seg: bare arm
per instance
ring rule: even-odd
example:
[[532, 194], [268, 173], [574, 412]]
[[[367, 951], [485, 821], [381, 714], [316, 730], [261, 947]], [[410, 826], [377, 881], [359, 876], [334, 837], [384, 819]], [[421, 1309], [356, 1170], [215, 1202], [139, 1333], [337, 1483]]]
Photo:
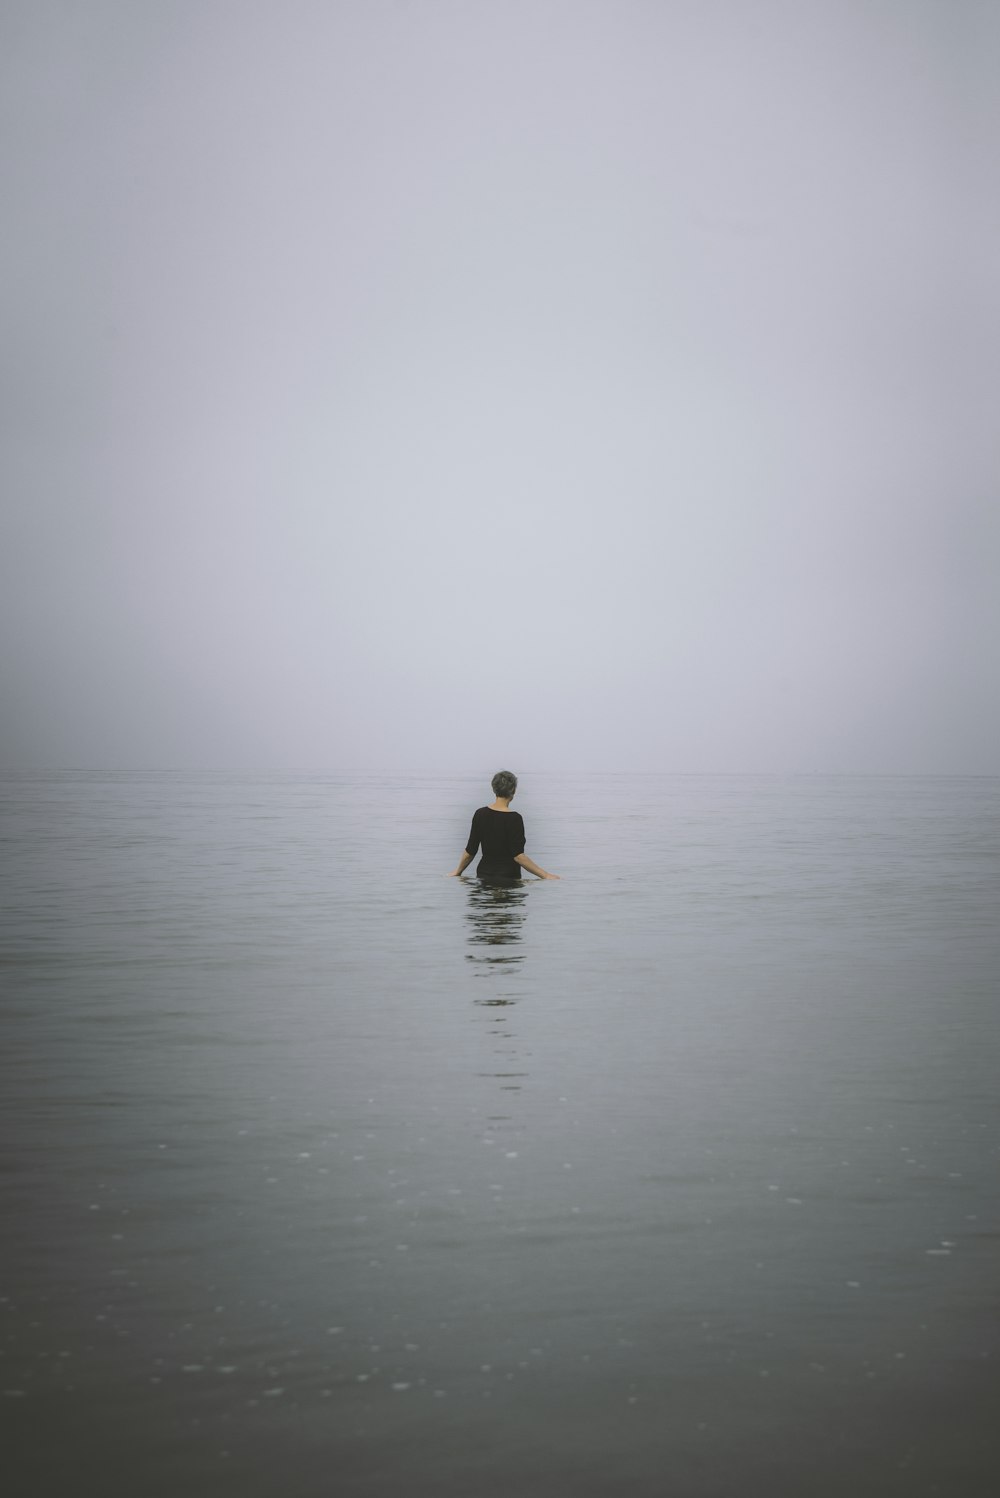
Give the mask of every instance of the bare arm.
[[519, 865], [540, 878], [545, 879], [559, 879], [561, 876], [549, 873], [536, 864], [528, 855], [522, 853], [515, 856], [515, 860]]
[[463, 850], [458, 866], [449, 877], [456, 877], [462, 875], [464, 871], [472, 861], [474, 856], [467, 851]]

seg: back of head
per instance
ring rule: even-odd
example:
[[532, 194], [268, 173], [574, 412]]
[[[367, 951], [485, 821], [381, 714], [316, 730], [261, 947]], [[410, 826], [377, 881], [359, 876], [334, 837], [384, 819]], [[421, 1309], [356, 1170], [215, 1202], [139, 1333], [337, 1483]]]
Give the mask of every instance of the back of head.
[[494, 794], [499, 798], [510, 800], [516, 791], [517, 785], [517, 777], [511, 772], [507, 770], [501, 770], [493, 776], [491, 784]]

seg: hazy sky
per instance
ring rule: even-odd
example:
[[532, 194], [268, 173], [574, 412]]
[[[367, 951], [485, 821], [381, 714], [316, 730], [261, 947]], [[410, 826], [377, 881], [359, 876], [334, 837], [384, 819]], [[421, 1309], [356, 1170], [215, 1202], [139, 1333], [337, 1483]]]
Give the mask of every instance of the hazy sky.
[[1000, 5], [988, 0], [7, 0], [0, 7], [3, 514], [0, 535], [0, 764], [9, 766], [558, 769], [1000, 771]]

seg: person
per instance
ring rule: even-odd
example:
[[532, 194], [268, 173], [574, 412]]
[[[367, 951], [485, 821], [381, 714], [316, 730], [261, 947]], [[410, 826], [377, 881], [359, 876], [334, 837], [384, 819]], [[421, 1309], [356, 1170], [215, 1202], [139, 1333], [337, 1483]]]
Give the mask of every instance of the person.
[[494, 803], [475, 810], [469, 839], [458, 865], [449, 877], [461, 876], [481, 846], [482, 854], [476, 873], [479, 878], [491, 880], [520, 880], [522, 867], [542, 879], [557, 879], [561, 877], [544, 870], [525, 854], [525, 831], [522, 817], [509, 806], [517, 789], [517, 778], [511, 771], [500, 770], [491, 781], [495, 797]]

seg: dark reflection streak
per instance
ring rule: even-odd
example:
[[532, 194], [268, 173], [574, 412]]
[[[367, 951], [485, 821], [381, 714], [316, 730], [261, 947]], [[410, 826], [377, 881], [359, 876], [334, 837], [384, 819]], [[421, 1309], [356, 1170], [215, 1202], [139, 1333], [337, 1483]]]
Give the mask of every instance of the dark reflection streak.
[[[467, 942], [473, 947], [492, 947], [516, 943], [522, 940], [521, 928], [526, 914], [526, 891], [515, 884], [505, 885], [486, 883], [478, 879], [468, 881], [468, 904], [467, 918], [473, 928]], [[502, 954], [466, 953], [468, 960], [480, 963], [499, 963], [510, 964], [522, 962], [524, 953]]]
[[[524, 959], [524, 952], [508, 950], [523, 940], [522, 929], [527, 910], [526, 889], [516, 884], [491, 884], [477, 879], [468, 883], [468, 905], [466, 917], [469, 923], [467, 961], [476, 964], [472, 974], [477, 978], [500, 978], [504, 979], [501, 994], [472, 1000], [476, 1006], [509, 1009], [518, 1001], [509, 986]], [[518, 1060], [509, 1047], [500, 1046], [495, 1049], [499, 1069], [494, 1072], [479, 1072], [480, 1076], [494, 1076], [504, 1092], [520, 1092], [520, 1080], [528, 1074], [511, 1068], [511, 1063]], [[492, 1030], [492, 1035], [498, 1042], [513, 1039], [513, 1032]], [[494, 1024], [507, 1022], [509, 1016], [505, 1013], [492, 1016]], [[497, 947], [508, 948], [503, 952], [496, 952]]]

